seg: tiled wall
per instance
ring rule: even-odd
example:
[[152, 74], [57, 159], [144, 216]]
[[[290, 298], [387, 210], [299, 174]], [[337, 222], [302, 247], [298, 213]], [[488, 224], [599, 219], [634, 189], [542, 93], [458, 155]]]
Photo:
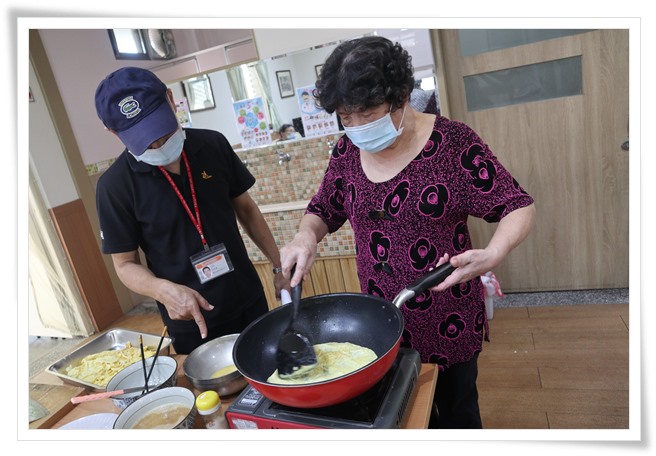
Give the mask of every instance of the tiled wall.
[[[261, 209], [280, 248], [291, 240], [296, 232], [300, 220], [304, 213], [304, 207], [317, 190], [325, 171], [333, 144], [340, 138], [341, 134], [275, 144], [270, 146], [237, 152], [257, 180], [254, 186], [249, 192]], [[331, 257], [355, 254], [353, 235], [350, 225], [347, 223], [336, 233], [326, 236], [319, 246], [317, 254], [322, 257]], [[94, 186], [100, 176], [114, 160], [87, 165], [87, 171]], [[268, 261], [259, 249], [242, 230], [246, 245], [253, 262]], [[293, 210], [275, 210], [270, 206], [298, 202]]]
[[[292, 211], [265, 213], [264, 216], [270, 227], [279, 248], [291, 241], [296, 233], [297, 228], [301, 218], [304, 214], [304, 210], [296, 210]], [[352, 230], [348, 221], [342, 228], [335, 233], [327, 235], [318, 247], [317, 256], [322, 257], [334, 257], [348, 255], [355, 255], [354, 240]], [[253, 262], [268, 261], [255, 244], [251, 241], [249, 237], [242, 232], [245, 243]]]
[[[304, 213], [304, 209], [299, 209], [269, 212], [268, 205], [296, 202], [303, 202], [303, 208], [317, 190], [323, 177], [333, 145], [341, 135], [332, 135], [314, 139], [306, 139], [277, 144], [267, 147], [238, 152], [258, 181], [250, 191], [251, 195], [261, 208], [280, 248], [291, 241], [296, 232], [299, 223]], [[322, 257], [331, 257], [355, 254], [353, 235], [350, 225], [348, 223], [336, 233], [326, 236], [319, 246], [317, 254]], [[266, 261], [266, 258], [249, 238], [244, 234], [245, 243], [253, 261]], [[283, 161], [280, 165], [281, 155]]]
[[332, 148], [328, 143], [337, 140], [340, 136], [329, 136], [316, 139], [304, 139], [297, 141], [284, 142], [266, 147], [247, 150], [238, 152], [238, 154], [246, 164], [257, 180], [255, 187], [250, 190], [251, 195], [260, 206], [298, 201], [309, 201], [317, 189], [325, 171]]

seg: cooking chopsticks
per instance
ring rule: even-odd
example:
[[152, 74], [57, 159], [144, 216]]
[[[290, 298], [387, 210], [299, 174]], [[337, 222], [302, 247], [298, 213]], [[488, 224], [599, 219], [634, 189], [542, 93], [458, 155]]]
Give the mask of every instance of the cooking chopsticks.
[[141, 335], [139, 335], [139, 341], [141, 356], [143, 371], [145, 383], [145, 387], [147, 393], [148, 391], [148, 379], [144, 353], [143, 340]]
[[146, 392], [148, 392], [148, 383], [157, 360], [167, 329], [167, 326], [164, 326], [158, 345], [151, 365], [150, 369], [146, 378], [145, 384]]

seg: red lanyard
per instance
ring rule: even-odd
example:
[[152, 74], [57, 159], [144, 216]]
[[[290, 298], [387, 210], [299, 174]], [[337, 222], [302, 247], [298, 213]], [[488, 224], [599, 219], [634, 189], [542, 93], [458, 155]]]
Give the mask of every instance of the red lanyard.
[[200, 235], [201, 241], [205, 250], [209, 250], [209, 247], [203, 233], [200, 216], [198, 204], [197, 202], [195, 189], [189, 164], [185, 151], [183, 149], [182, 155], [187, 171], [193, 204], [195, 212], [195, 218], [188, 205], [177, 186], [168, 173], [162, 166], [158, 167], [175, 191], [179, 199]]

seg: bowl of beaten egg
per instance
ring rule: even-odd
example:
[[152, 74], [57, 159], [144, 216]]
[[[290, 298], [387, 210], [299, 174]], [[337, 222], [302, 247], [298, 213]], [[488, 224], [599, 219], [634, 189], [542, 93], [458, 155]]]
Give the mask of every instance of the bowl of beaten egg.
[[174, 386], [160, 389], [146, 394], [131, 404], [120, 413], [114, 424], [113, 429], [193, 429], [196, 414], [195, 399], [194, 393], [187, 388]]
[[185, 360], [183, 366], [183, 372], [191, 384], [200, 391], [213, 390], [221, 396], [234, 394], [242, 390], [247, 384], [245, 378], [235, 367], [232, 354], [234, 344], [239, 334], [231, 334], [214, 339], [203, 344], [190, 353]]

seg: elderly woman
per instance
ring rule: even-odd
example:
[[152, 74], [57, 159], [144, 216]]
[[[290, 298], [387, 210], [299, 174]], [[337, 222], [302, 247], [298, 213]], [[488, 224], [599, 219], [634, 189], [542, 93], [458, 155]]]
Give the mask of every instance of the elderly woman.
[[[500, 264], [512, 249], [525, 239], [533, 224], [534, 212], [533, 200], [501, 164], [479, 136], [466, 125], [438, 115], [417, 112], [408, 103], [414, 84], [411, 58], [401, 46], [381, 37], [371, 36], [340, 44], [327, 59], [316, 87], [315, 98], [328, 113], [337, 112], [346, 132], [334, 147], [323, 181], [308, 206], [293, 240], [280, 251], [283, 274], [290, 278], [292, 267], [297, 265], [290, 285], [295, 285], [308, 274], [316, 256], [317, 244], [329, 233], [335, 232], [348, 220], [353, 230], [356, 246], [358, 275], [362, 291], [391, 301], [402, 289], [437, 265], [449, 260], [456, 270], [440, 284], [403, 304], [402, 308], [405, 324], [402, 344], [420, 352], [422, 362], [438, 364], [440, 370], [430, 428], [481, 428], [477, 386], [477, 360], [484, 339], [488, 340], [484, 290], [480, 276]], [[473, 248], [467, 225], [469, 215], [499, 224], [488, 246]]]

